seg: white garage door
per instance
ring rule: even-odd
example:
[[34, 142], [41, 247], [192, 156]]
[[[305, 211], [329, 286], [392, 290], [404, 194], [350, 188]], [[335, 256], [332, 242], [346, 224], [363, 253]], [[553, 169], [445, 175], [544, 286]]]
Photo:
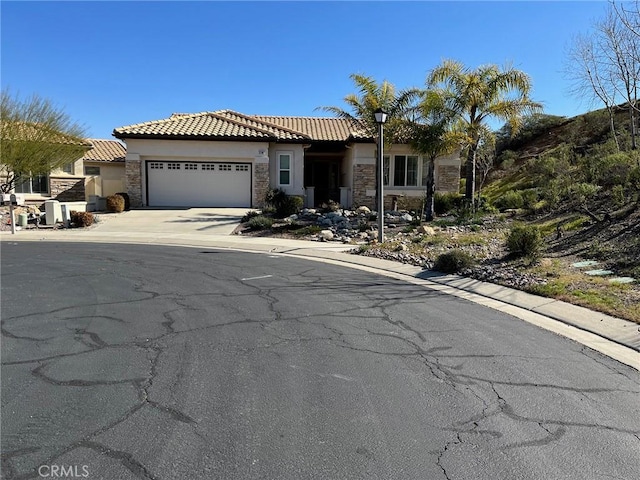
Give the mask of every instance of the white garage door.
[[245, 163], [148, 161], [146, 161], [148, 206], [219, 207], [251, 207], [251, 164]]

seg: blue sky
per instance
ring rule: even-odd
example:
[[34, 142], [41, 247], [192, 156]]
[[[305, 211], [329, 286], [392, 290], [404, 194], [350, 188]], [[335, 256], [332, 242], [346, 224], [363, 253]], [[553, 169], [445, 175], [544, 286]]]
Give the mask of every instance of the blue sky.
[[604, 16], [606, 1], [382, 2], [16, 2], [1, 1], [1, 85], [22, 96], [35, 93], [48, 98], [86, 128], [90, 138], [110, 138], [114, 127], [168, 117], [171, 113], [231, 109], [248, 114], [298, 115], [327, 115], [315, 107], [330, 105], [344, 106], [341, 99], [354, 91], [349, 74], [361, 73], [394, 83], [398, 88], [423, 86], [427, 73], [446, 58], [456, 59], [473, 68], [486, 63], [510, 64], [532, 76], [533, 98], [544, 103], [546, 113], [571, 116], [591, 110], [591, 106], [570, 96], [563, 71], [567, 48], [575, 34], [588, 33], [594, 21]]

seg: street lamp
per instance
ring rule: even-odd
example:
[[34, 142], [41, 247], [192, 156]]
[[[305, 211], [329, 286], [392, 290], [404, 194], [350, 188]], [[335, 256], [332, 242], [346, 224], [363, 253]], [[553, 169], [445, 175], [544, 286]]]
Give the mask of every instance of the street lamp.
[[379, 170], [377, 192], [378, 190], [378, 242], [383, 244], [384, 238], [384, 195], [383, 191], [384, 175], [383, 146], [383, 125], [387, 120], [388, 114], [379, 107], [374, 113], [375, 120], [378, 125], [378, 166]]

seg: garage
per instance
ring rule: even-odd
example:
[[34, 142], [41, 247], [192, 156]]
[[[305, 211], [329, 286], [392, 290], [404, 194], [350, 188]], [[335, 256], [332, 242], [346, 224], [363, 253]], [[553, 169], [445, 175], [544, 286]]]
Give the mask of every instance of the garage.
[[193, 162], [171, 161], [146, 161], [147, 192], [147, 206], [184, 207], [251, 207], [251, 164], [234, 162]]

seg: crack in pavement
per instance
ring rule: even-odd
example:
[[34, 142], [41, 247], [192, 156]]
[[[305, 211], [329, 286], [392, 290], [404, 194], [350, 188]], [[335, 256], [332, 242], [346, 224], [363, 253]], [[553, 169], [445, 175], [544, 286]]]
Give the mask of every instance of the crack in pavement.
[[96, 442], [86, 441], [82, 441], [76, 446], [87, 448], [114, 459], [119, 460], [121, 464], [139, 478], [147, 480], [158, 480], [159, 477], [154, 476], [144, 465], [137, 460], [129, 453], [125, 451], [115, 450]]
[[[545, 432], [544, 438], [513, 443], [500, 448], [504, 450], [546, 445], [559, 440], [573, 427], [596, 428], [631, 434], [640, 441], [638, 433], [603, 425], [531, 418], [518, 415], [500, 394], [496, 386], [544, 388], [581, 394], [618, 392], [639, 393], [632, 390], [605, 388], [577, 388], [558, 385], [499, 381], [461, 373], [464, 364], [448, 365], [442, 363], [449, 359], [499, 358], [544, 359], [548, 358], [513, 355], [486, 355], [482, 354], [456, 355], [446, 354], [453, 348], [449, 346], [425, 347], [431, 333], [465, 331], [461, 328], [428, 331], [409, 325], [405, 319], [395, 316], [391, 309], [410, 303], [422, 305], [435, 294], [411, 299], [404, 295], [417, 293], [413, 286], [389, 290], [389, 283], [360, 281], [343, 284], [340, 280], [311, 275], [316, 269], [311, 268], [279, 278], [291, 281], [301, 274], [304, 281], [286, 285], [262, 286], [245, 283], [243, 287], [251, 289], [253, 293], [162, 293], [150, 291], [152, 285], [142, 282], [134, 287], [135, 293], [151, 295], [140, 299], [99, 303], [90, 306], [130, 304], [161, 298], [171, 301], [171, 308], [162, 312], [161, 333], [149, 337], [145, 340], [108, 344], [88, 327], [71, 329], [79, 342], [92, 349], [81, 352], [61, 354], [39, 359], [11, 362], [6, 364], [41, 363], [31, 373], [44, 382], [66, 387], [85, 387], [131, 383], [137, 392], [138, 402], [117, 419], [63, 448], [49, 462], [76, 448], [84, 447], [116, 460], [139, 478], [156, 480], [149, 469], [130, 452], [113, 449], [94, 440], [100, 435], [127, 421], [137, 412], [147, 406], [188, 427], [204, 442], [210, 442], [199, 430], [198, 421], [177, 408], [159, 403], [151, 398], [154, 382], [161, 369], [163, 354], [169, 346], [163, 342], [186, 334], [255, 323], [267, 334], [279, 340], [247, 349], [271, 349], [291, 343], [326, 341], [337, 347], [391, 357], [413, 357], [421, 359], [425, 372], [466, 397], [475, 397], [483, 408], [480, 413], [454, 424], [452, 429], [443, 429], [456, 435], [435, 453], [436, 463], [446, 478], [451, 479], [445, 463], [446, 455], [465, 442], [464, 435], [487, 435], [495, 439], [502, 438], [502, 432], [482, 428], [482, 421], [496, 415], [502, 415], [516, 422], [532, 422]], [[132, 348], [143, 348], [147, 353], [144, 377], [122, 380], [87, 381], [77, 380], [58, 381], [44, 374], [43, 369], [56, 360], [106, 348]], [[257, 296], [266, 302], [265, 309], [272, 318], [265, 320], [243, 319], [180, 330], [176, 330], [177, 312], [189, 313], [200, 310], [189, 305], [189, 298], [207, 296], [234, 300], [238, 305], [246, 296]], [[311, 287], [314, 295], [340, 295], [336, 301], [339, 312], [331, 311], [334, 304], [309, 317], [291, 317], [286, 315], [286, 293], [301, 291], [308, 293]], [[295, 338], [288, 338], [276, 330], [277, 322], [296, 322], [305, 326], [312, 325], [322, 328], [317, 335], [293, 334]], [[2, 455], [3, 466], [10, 475], [15, 474], [10, 458], [40, 451], [38, 446]], [[381, 338], [381, 344], [395, 351], [362, 347], [356, 344], [357, 339]], [[391, 325], [398, 333], [387, 333], [373, 330], [381, 325]], [[45, 315], [88, 306], [81, 305], [52, 310]], [[585, 355], [620, 375], [624, 374], [590, 356], [585, 349]], [[339, 327], [345, 325], [363, 333], [351, 333]], [[6, 319], [12, 320], [44, 314], [35, 313]], [[3, 328], [1, 334], [11, 338], [19, 338]], [[356, 320], [370, 320], [372, 325], [363, 327]], [[227, 307], [242, 315], [243, 311], [232, 304]], [[355, 321], [338, 323], [339, 318]], [[310, 372], [315, 375], [332, 376], [324, 373]], [[48, 341], [31, 337], [26, 340]], [[219, 283], [221, 276], [212, 277]], [[87, 315], [67, 318], [87, 318]], [[229, 277], [229, 282], [239, 280]], [[177, 374], [175, 384], [181, 378]], [[397, 349], [408, 348], [406, 352]]]

